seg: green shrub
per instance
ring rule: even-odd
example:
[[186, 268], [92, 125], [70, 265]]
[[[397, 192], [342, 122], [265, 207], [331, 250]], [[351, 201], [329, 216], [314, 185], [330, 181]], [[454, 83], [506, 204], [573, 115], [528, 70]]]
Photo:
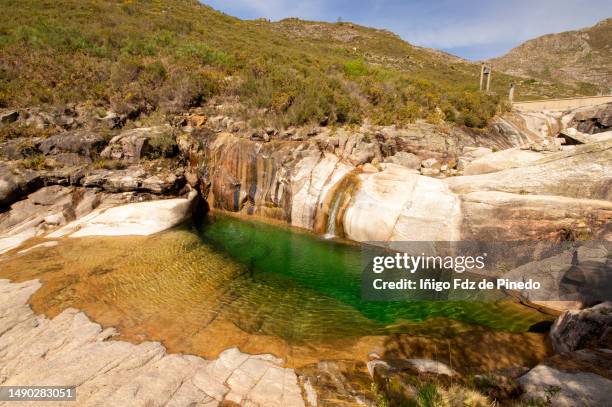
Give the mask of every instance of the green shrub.
[[360, 59], [348, 61], [344, 63], [344, 71], [347, 76], [352, 77], [368, 75], [369, 71], [368, 67], [364, 61]]
[[124, 169], [126, 168], [126, 164], [121, 161], [117, 160], [109, 159], [102, 159], [95, 161], [92, 165], [92, 167], [96, 169], [119, 170]]
[[20, 165], [24, 168], [29, 169], [40, 170], [45, 168], [45, 156], [42, 154], [38, 154], [29, 157], [25, 159], [21, 160]]
[[191, 42], [193, 43], [182, 44], [176, 51], [176, 55], [180, 58], [190, 58], [196, 60], [196, 62], [203, 64], [212, 64], [230, 67], [233, 63], [233, 58], [224, 52], [222, 51], [212, 49], [204, 43], [198, 42]]
[[56, 130], [52, 128], [46, 128], [40, 129], [34, 126], [25, 126], [17, 122], [6, 125], [0, 127], [0, 141], [21, 138], [28, 139], [22, 143], [25, 143], [24, 146], [34, 147], [30, 139], [36, 137], [46, 138], [56, 133]]
[[436, 386], [434, 383], [427, 383], [419, 388], [416, 398], [419, 407], [438, 407], [442, 405], [442, 396], [440, 395]]
[[178, 148], [176, 140], [175, 134], [170, 130], [154, 137], [149, 141], [150, 148], [149, 152], [146, 156], [150, 159], [166, 158], [174, 156], [178, 152]]

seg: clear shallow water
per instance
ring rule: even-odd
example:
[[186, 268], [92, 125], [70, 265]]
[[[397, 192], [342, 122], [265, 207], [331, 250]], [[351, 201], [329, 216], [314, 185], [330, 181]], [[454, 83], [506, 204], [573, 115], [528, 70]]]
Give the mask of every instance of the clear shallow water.
[[203, 242], [226, 254], [245, 268], [244, 274], [240, 279], [245, 289], [238, 300], [250, 303], [270, 303], [270, 312], [261, 316], [271, 321], [271, 325], [279, 330], [274, 333], [290, 340], [317, 339], [321, 337], [363, 336], [407, 332], [414, 328], [414, 322], [421, 322], [431, 318], [442, 317], [479, 325], [492, 329], [516, 332], [526, 331], [531, 325], [546, 318], [539, 313], [518, 304], [509, 302], [468, 302], [448, 301], [426, 302], [422, 301], [398, 302], [365, 301], [361, 299], [361, 254], [359, 246], [329, 240], [307, 233], [254, 221], [243, 220], [228, 216], [218, 215], [208, 222], [199, 232]]
[[71, 306], [83, 310], [96, 321], [106, 326], [118, 326], [123, 337], [136, 340], [160, 339], [172, 350], [211, 356], [231, 346], [239, 346], [252, 352], [298, 353], [286, 348], [299, 345], [319, 354], [328, 343], [332, 353], [338, 341], [398, 333], [439, 337], [483, 330], [522, 332], [547, 317], [531, 309], [512, 302], [485, 303], [469, 302], [371, 302], [362, 300], [360, 282], [361, 254], [358, 246], [341, 243], [289, 228], [217, 214], [198, 231], [188, 225], [148, 237], [118, 237], [65, 239], [56, 247], [35, 250], [2, 262], [0, 277], [21, 280], [41, 278], [45, 283], [32, 299], [34, 310], [53, 316]]

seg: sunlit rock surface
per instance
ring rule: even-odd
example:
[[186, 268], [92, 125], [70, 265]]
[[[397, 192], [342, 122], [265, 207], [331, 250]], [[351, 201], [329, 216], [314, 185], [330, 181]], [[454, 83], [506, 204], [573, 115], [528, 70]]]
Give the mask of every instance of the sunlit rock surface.
[[[353, 131], [320, 128], [312, 133], [270, 138], [252, 137], [206, 128], [178, 135], [145, 128], [123, 132], [124, 138], [161, 137], [179, 151], [169, 167], [144, 160], [142, 155], [124, 151], [119, 137], [105, 149], [117, 148], [124, 152], [115, 159], [135, 163], [127, 169], [84, 168], [36, 171], [20, 169], [14, 161], [3, 165], [7, 169], [0, 182], [0, 199], [5, 206], [44, 186], [58, 183], [64, 187], [109, 194], [130, 193], [135, 199], [125, 199], [122, 203], [151, 199], [151, 195], [168, 198], [186, 194], [185, 182], [198, 191], [208, 207], [281, 221], [322, 234], [364, 241], [554, 238], [570, 234], [606, 238], [605, 226], [611, 218], [609, 203], [612, 199], [612, 141], [605, 139], [581, 145], [571, 145], [559, 152], [553, 139], [557, 131], [566, 128], [576, 112], [512, 113], [496, 119], [486, 135], [450, 128], [447, 133], [423, 123], [403, 129], [362, 127]], [[142, 206], [151, 214], [159, 204], [161, 222], [158, 226], [122, 209], [104, 216], [100, 210], [85, 220], [98, 226], [76, 232], [83, 224], [74, 224], [55, 236], [65, 235], [69, 229], [77, 236], [94, 233], [125, 234], [131, 228], [134, 234], [150, 234], [175, 224], [184, 218], [164, 206], [173, 204], [169, 202]], [[46, 208], [47, 215], [34, 226], [7, 224], [6, 217], [15, 218], [24, 205], [19, 203], [0, 215], [0, 251], [6, 251], [33, 237], [44, 235], [99, 208], [93, 207], [74, 216], [70, 212], [75, 204], [67, 204], [57, 210]], [[550, 148], [537, 152], [523, 149], [535, 143], [547, 144]], [[407, 164], [388, 162], [398, 156], [411, 158]], [[124, 224], [121, 229], [116, 225], [110, 228], [110, 214]], [[512, 147], [494, 153], [493, 149]]]
[[344, 231], [346, 236], [356, 241], [399, 241], [422, 240], [426, 241], [455, 240], [459, 238], [460, 209], [458, 197], [450, 192], [445, 184], [437, 179], [421, 176], [406, 168], [396, 165], [389, 165], [383, 171], [373, 174], [363, 174], [359, 175], [360, 185], [344, 215]]
[[[85, 314], [69, 308], [53, 319], [35, 315], [27, 304], [28, 298], [42, 285], [36, 280], [16, 284], [0, 279], [0, 384], [5, 386], [18, 385], [76, 386], [77, 400], [79, 406], [181, 406], [190, 405], [217, 406], [223, 401], [263, 407], [305, 406], [294, 370], [281, 367], [283, 361], [271, 355], [247, 355], [234, 348], [224, 351], [216, 360], [206, 360], [192, 355], [168, 354], [159, 342], [146, 342], [136, 345], [121, 341], [109, 340], [116, 332], [112, 328], [104, 329], [89, 320]], [[55, 405], [73, 405], [73, 401]], [[25, 401], [22, 405], [36, 405]]]
[[150, 235], [170, 228], [181, 223], [190, 217], [197, 194], [193, 190], [187, 198], [179, 198], [128, 204], [110, 208], [96, 210], [82, 218], [71, 223], [48, 235], [48, 237], [57, 238], [66, 236], [73, 237], [98, 236]]
[[542, 158], [544, 154], [528, 150], [523, 150], [516, 148], [490, 153], [477, 158], [466, 166], [463, 172], [464, 175], [475, 175], [489, 173], [511, 168], [519, 167], [527, 165]]
[[605, 141], [579, 146], [571, 151], [554, 153], [520, 168], [514, 168], [487, 174], [470, 176], [452, 177], [446, 180], [453, 191], [460, 194], [465, 194], [478, 191], [498, 191], [518, 194], [547, 195], [554, 195], [584, 199], [604, 199], [612, 202], [612, 141]]
[[598, 350], [590, 350], [585, 349], [574, 352], [558, 355], [538, 365], [517, 380], [524, 392], [523, 399], [543, 401], [553, 406], [573, 407], [578, 406], [609, 406], [610, 391], [612, 387], [612, 376], [609, 368], [612, 358], [610, 349]]

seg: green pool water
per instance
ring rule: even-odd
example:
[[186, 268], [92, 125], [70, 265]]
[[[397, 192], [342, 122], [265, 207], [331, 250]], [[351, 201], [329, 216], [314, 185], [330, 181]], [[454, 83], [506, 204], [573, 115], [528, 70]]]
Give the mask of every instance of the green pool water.
[[398, 302], [366, 301], [361, 299], [361, 270], [362, 254], [358, 245], [339, 242], [290, 228], [216, 214], [209, 218], [199, 230], [202, 243], [241, 265], [241, 274], [228, 282], [226, 298], [232, 298], [227, 304], [232, 310], [249, 309], [247, 313], [240, 312], [226, 313], [229, 317], [241, 315], [233, 321], [244, 330], [276, 335], [290, 341], [313, 340], [409, 332], [418, 328], [418, 323], [437, 317], [478, 325], [489, 329], [516, 332], [526, 331], [532, 325], [547, 318], [540, 313], [516, 303], [508, 302], [410, 301]]

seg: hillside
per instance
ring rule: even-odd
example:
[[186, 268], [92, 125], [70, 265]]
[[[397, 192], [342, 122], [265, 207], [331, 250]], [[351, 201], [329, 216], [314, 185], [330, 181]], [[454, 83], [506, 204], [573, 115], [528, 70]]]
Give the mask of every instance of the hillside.
[[546, 35], [530, 40], [513, 49], [505, 55], [491, 60], [493, 67], [509, 74], [542, 79], [548, 81], [558, 81], [572, 84], [576, 88], [588, 89], [593, 88], [603, 93], [612, 93], [612, 18], [608, 18], [591, 27], [579, 30]]
[[480, 128], [498, 111], [510, 82], [519, 82], [518, 98], [576, 95], [586, 91], [555, 83], [542, 85], [496, 73], [490, 96], [477, 91], [479, 66], [440, 52], [412, 46], [391, 33], [346, 23], [318, 23], [289, 19], [273, 23], [265, 20], [245, 21], [225, 15], [193, 0], [78, 1], [74, 0], [0, 0], [0, 107], [21, 107], [45, 105], [60, 107], [69, 104], [85, 104], [99, 110], [111, 109], [130, 118], [156, 114], [173, 114], [192, 107], [216, 105], [234, 106], [234, 114], [256, 121], [258, 125], [269, 123], [284, 126], [313, 123], [342, 124], [358, 123], [366, 119], [379, 124], [401, 124], [423, 118], [433, 122], [445, 120]]

